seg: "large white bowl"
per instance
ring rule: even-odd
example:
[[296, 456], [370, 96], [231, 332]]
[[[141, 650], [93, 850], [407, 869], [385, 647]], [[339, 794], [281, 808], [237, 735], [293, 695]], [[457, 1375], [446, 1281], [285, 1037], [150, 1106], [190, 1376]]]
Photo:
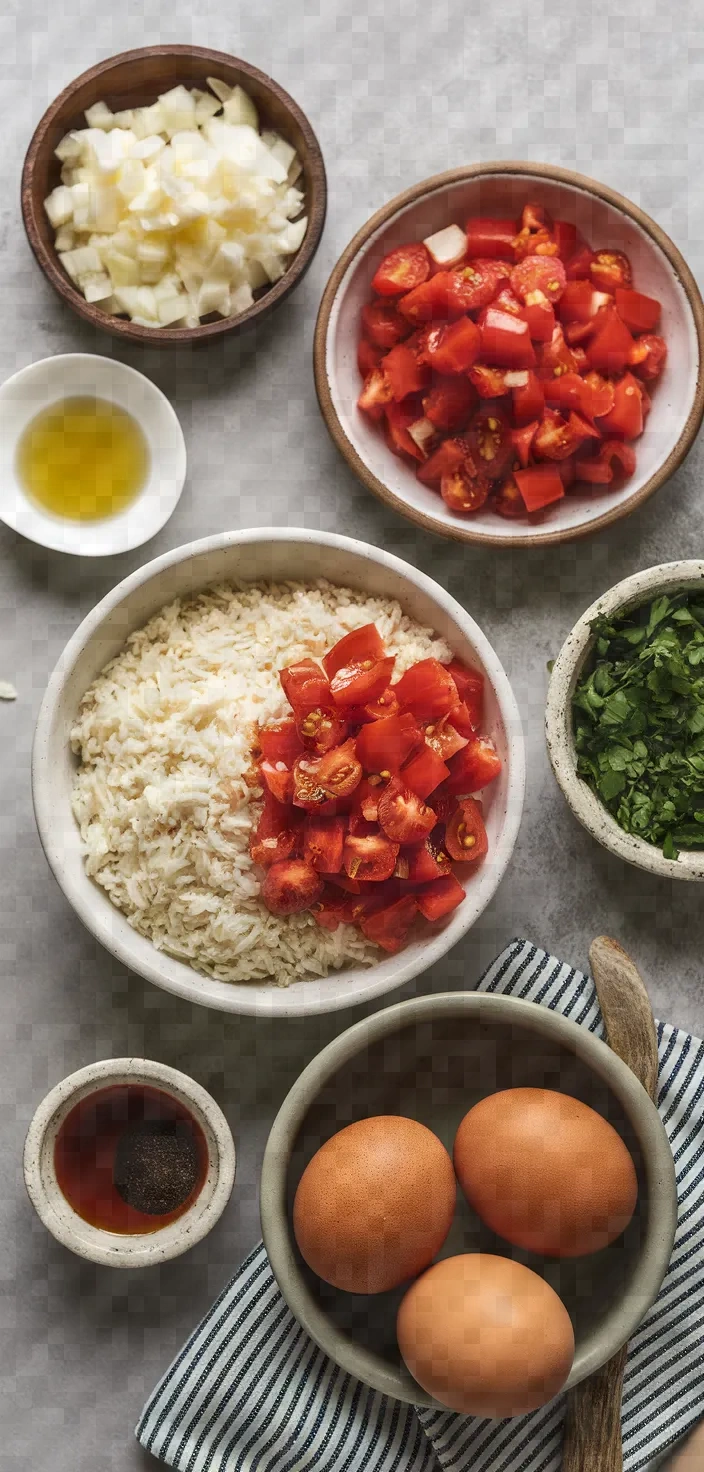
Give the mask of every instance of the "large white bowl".
[[[124, 964], [153, 983], [192, 1001], [236, 1013], [289, 1016], [330, 1011], [373, 999], [402, 985], [438, 960], [468, 931], [493, 897], [512, 854], [520, 824], [526, 770], [520, 718], [512, 690], [497, 655], [471, 616], [435, 582], [398, 558], [350, 538], [299, 529], [250, 529], [203, 539], [167, 553], [126, 578], [87, 616], [68, 644], [48, 684], [37, 723], [32, 760], [33, 798], [38, 829], [49, 864], [70, 903], [95, 937]], [[321, 576], [371, 595], [397, 598], [408, 614], [446, 639], [456, 654], [482, 669], [486, 677], [486, 731], [494, 740], [504, 763], [501, 778], [491, 787], [485, 808], [490, 850], [478, 873], [467, 880], [467, 897], [441, 930], [369, 968], [357, 968], [281, 988], [264, 983], [230, 984], [204, 976], [156, 948], [135, 930], [85, 872], [78, 829], [69, 802], [77, 764], [70, 750], [69, 735], [82, 695], [129, 635], [169, 601], [219, 581], [314, 579]]]
[[[693, 443], [704, 413], [704, 305], [694, 278], [677, 248], [661, 228], [635, 204], [607, 186], [571, 171], [540, 163], [504, 162], [473, 165], [422, 181], [381, 208], [354, 237], [334, 268], [321, 302], [315, 338], [315, 375], [321, 410], [333, 439], [353, 470], [373, 492], [407, 518], [439, 534], [466, 541], [503, 545], [544, 545], [585, 536], [631, 512], [671, 476]], [[595, 248], [607, 246], [627, 252], [632, 262], [636, 287], [662, 301], [661, 331], [669, 347], [667, 366], [655, 390], [646, 429], [637, 443], [637, 470], [621, 489], [571, 494], [549, 508], [542, 519], [506, 520], [487, 507], [468, 517], [451, 512], [436, 492], [418, 482], [414, 469], [389, 450], [378, 426], [356, 408], [361, 384], [356, 358], [361, 308], [369, 298], [371, 278], [386, 252], [405, 241], [421, 239], [453, 222], [463, 225], [471, 215], [516, 217], [527, 200], [541, 203], [554, 216], [573, 221]]]

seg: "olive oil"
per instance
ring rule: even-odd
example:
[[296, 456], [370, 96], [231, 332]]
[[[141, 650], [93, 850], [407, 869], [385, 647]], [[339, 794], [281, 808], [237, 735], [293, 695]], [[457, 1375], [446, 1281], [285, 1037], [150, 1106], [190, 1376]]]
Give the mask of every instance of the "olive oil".
[[86, 396], [68, 398], [54, 403], [31, 420], [20, 438], [17, 455], [18, 474], [27, 495], [44, 510], [56, 516], [75, 521], [96, 521], [116, 515], [133, 502], [145, 484], [149, 466], [149, 450], [141, 427], [129, 413], [105, 400]]

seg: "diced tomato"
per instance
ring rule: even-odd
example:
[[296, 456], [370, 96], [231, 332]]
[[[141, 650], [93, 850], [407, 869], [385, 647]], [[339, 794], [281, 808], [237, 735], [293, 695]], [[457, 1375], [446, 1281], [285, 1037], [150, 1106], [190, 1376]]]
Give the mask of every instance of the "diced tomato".
[[437, 372], [443, 374], [458, 374], [467, 372], [479, 356], [481, 340], [479, 328], [469, 317], [461, 317], [458, 321], [430, 329], [426, 336], [424, 344], [420, 351], [421, 360], [427, 363]]
[[667, 347], [663, 338], [654, 334], [645, 334], [637, 339], [632, 346], [628, 356], [628, 361], [636, 374], [647, 382], [653, 382], [661, 375], [667, 358]]
[[467, 241], [469, 254], [475, 257], [486, 257], [510, 261], [514, 260], [513, 241], [517, 232], [515, 220], [482, 217], [468, 219], [466, 227]]
[[600, 447], [596, 457], [589, 459], [576, 459], [576, 474], [578, 479], [593, 484], [609, 485], [615, 478], [625, 479], [634, 473], [636, 462], [636, 456], [631, 446], [617, 440], [605, 440]]
[[575, 457], [569, 457], [565, 459], [555, 463], [555, 468], [560, 476], [565, 492], [575, 483], [576, 478]]
[[520, 229], [539, 231], [543, 229], [552, 230], [552, 219], [545, 207], [538, 203], [530, 201], [523, 206], [520, 224]]
[[435, 849], [434, 836], [416, 845], [409, 846], [404, 850], [408, 861], [408, 878], [411, 883], [429, 883], [436, 879], [441, 878], [449, 872], [449, 857], [442, 848]]
[[398, 952], [404, 944], [418, 909], [415, 897], [408, 895], [396, 901], [393, 905], [363, 917], [360, 922], [360, 927], [365, 936], [391, 954]]
[[376, 661], [382, 658], [385, 652], [384, 643], [374, 623], [368, 623], [343, 636], [323, 658], [322, 664], [329, 680], [344, 666], [369, 660]]
[[291, 809], [281, 804], [266, 790], [264, 796], [264, 803], [257, 827], [250, 837], [249, 846], [250, 855], [255, 863], [266, 866], [288, 857], [294, 853], [300, 843], [300, 817]]
[[501, 483], [493, 499], [493, 506], [497, 513], [506, 519], [518, 519], [526, 516], [526, 507], [514, 476], [509, 474]]
[[293, 769], [293, 781], [294, 787], [293, 802], [294, 806], [310, 811], [318, 808], [328, 800], [329, 795], [322, 786], [318, 777], [319, 770], [322, 757], [311, 757], [307, 755], [295, 761]]
[[510, 287], [504, 284], [499, 291], [493, 301], [494, 306], [515, 316], [524, 317], [524, 308], [522, 304], [512, 291]]
[[336, 932], [340, 924], [351, 923], [353, 903], [350, 897], [343, 896], [330, 884], [324, 884], [321, 896], [310, 909], [317, 924], [331, 932]]
[[302, 745], [294, 719], [288, 718], [259, 729], [258, 738], [262, 756], [271, 763], [282, 762], [289, 767], [302, 752]]
[[378, 820], [383, 833], [395, 843], [403, 844], [421, 842], [437, 823], [436, 815], [409, 786], [405, 785], [405, 774], [401, 773], [401, 779], [392, 779], [385, 787], [378, 801]]
[[412, 750], [422, 739], [422, 733], [413, 716], [408, 712], [403, 715], [394, 714], [366, 725], [360, 731], [356, 740], [356, 753], [365, 771], [373, 774], [398, 772]]
[[[362, 766], [356, 756], [354, 739], [349, 739], [342, 745], [326, 753], [318, 762], [316, 775], [318, 783], [328, 798], [343, 798], [349, 796], [358, 785], [362, 777]], [[339, 671], [335, 678], [339, 678]]]
[[396, 296], [406, 293], [422, 284], [430, 275], [431, 259], [423, 242], [415, 242], [410, 244], [399, 246], [386, 255], [372, 278], [372, 290], [383, 296]]
[[301, 745], [309, 751], [321, 755], [344, 742], [348, 732], [348, 724], [333, 707], [332, 702], [328, 705], [308, 710], [303, 713], [297, 723], [297, 730], [301, 740]]
[[470, 710], [466, 702], [461, 702], [449, 711], [448, 721], [460, 736], [468, 738], [472, 736], [477, 728], [479, 723], [475, 724], [470, 713]]
[[348, 833], [345, 841], [343, 853], [343, 864], [346, 872], [352, 879], [382, 881], [393, 876], [400, 845], [382, 834], [374, 833], [365, 835]]
[[300, 912], [310, 908], [319, 898], [323, 889], [322, 881], [310, 863], [300, 857], [274, 862], [268, 871], [261, 888], [262, 901], [270, 912], [278, 916], [284, 916]]
[[637, 383], [632, 374], [628, 373], [614, 385], [614, 403], [612, 409], [600, 418], [599, 427], [602, 433], [622, 435], [629, 439], [634, 439], [642, 433], [643, 425], [642, 403]]
[[366, 702], [364, 706], [355, 708], [347, 713], [348, 719], [353, 724], [363, 724], [381, 719], [398, 711], [398, 700], [393, 690], [390, 686], [373, 700]]
[[629, 359], [629, 354], [633, 346], [633, 338], [614, 307], [605, 307], [598, 315], [596, 321], [596, 330], [585, 350], [590, 367], [602, 373], [613, 375], [622, 373]]
[[537, 370], [539, 377], [543, 380], [561, 376], [566, 373], [576, 372], [576, 362], [571, 350], [566, 344], [561, 324], [556, 323], [550, 343], [541, 343], [538, 350], [538, 363]]
[[511, 440], [520, 465], [525, 468], [530, 462], [533, 441], [540, 422], [537, 419], [531, 423], [523, 427], [511, 430]]
[[385, 406], [386, 434], [389, 446], [395, 454], [403, 454], [422, 463], [426, 457], [424, 452], [410, 434], [410, 427], [421, 418], [422, 414], [415, 405], [415, 396], [400, 403], [394, 401]]
[[504, 274], [499, 262], [494, 259], [473, 259], [449, 272], [448, 299], [451, 317], [458, 317], [487, 305], [493, 300], [499, 282]]
[[[496, 778], [502, 770], [502, 764], [494, 745], [490, 740], [484, 737], [475, 737], [450, 763], [450, 775], [447, 781], [447, 791], [462, 795], [478, 791]], [[522, 472], [527, 475], [531, 472]]]
[[511, 369], [531, 368], [535, 361], [535, 353], [531, 340], [527, 321], [504, 311], [491, 304], [487, 309], [481, 329], [481, 350], [483, 360], [489, 364]]
[[540, 291], [552, 303], [558, 301], [566, 286], [566, 273], [563, 264], [556, 256], [550, 257], [542, 255], [528, 255], [513, 268], [510, 279], [512, 291], [524, 302], [534, 293]]
[[563, 482], [557, 469], [551, 466], [534, 466], [513, 473], [528, 512], [533, 513], [556, 501], [562, 499], [565, 493]]
[[481, 399], [486, 399], [502, 397], [508, 392], [506, 381], [506, 370], [484, 364], [475, 363], [469, 371], [469, 378], [476, 389]]
[[335, 705], [344, 709], [364, 704], [383, 692], [388, 686], [395, 663], [395, 656], [385, 656], [378, 659], [367, 659], [349, 664], [337, 669], [331, 681], [330, 689]]
[[384, 354], [384, 349], [373, 343], [363, 336], [358, 343], [357, 361], [360, 374], [363, 379], [367, 378], [379, 363]]
[[449, 914], [466, 898], [465, 890], [454, 874], [450, 873], [427, 884], [422, 891], [416, 892], [416, 899], [419, 910], [428, 921], [435, 922]]
[[358, 408], [371, 417], [378, 419], [382, 417], [384, 408], [393, 398], [392, 387], [381, 364], [372, 369], [364, 383], [362, 391], [358, 399]]
[[545, 401], [543, 384], [535, 372], [531, 370], [528, 375], [528, 383], [522, 387], [517, 387], [512, 390], [514, 419], [518, 427], [542, 418]]
[[376, 831], [375, 827], [378, 817], [378, 801], [381, 790], [381, 781], [377, 776], [373, 778], [363, 777], [353, 795], [351, 811], [348, 816], [348, 824], [349, 832], [355, 834], [364, 834]]
[[443, 476], [450, 474], [461, 466], [466, 456], [466, 448], [454, 439], [447, 439], [441, 443], [439, 447], [417, 471], [417, 477], [424, 484], [431, 487], [439, 487]]
[[458, 796], [448, 790], [448, 780], [434, 791], [428, 799], [428, 804], [436, 813], [438, 820], [438, 825], [428, 840], [434, 851], [438, 847], [444, 847], [445, 826], [456, 812], [458, 805]]
[[285, 695], [293, 708], [296, 719], [302, 719], [306, 713], [319, 707], [331, 704], [330, 687], [327, 675], [316, 661], [308, 658], [279, 671], [279, 678]]
[[375, 345], [387, 351], [408, 336], [411, 330], [409, 322], [402, 317], [392, 302], [374, 301], [362, 307], [362, 328], [365, 336]]
[[566, 342], [575, 356], [579, 348], [593, 335], [597, 325], [596, 319], [592, 318], [587, 322], [572, 321], [563, 324], [563, 331]]
[[612, 297], [607, 293], [598, 291], [590, 280], [567, 280], [559, 305], [559, 315], [562, 323], [572, 323], [589, 324], [601, 308], [612, 303]]
[[459, 468], [441, 477], [440, 490], [443, 500], [450, 510], [459, 513], [472, 513], [480, 509], [486, 502], [490, 489], [490, 481], [488, 473], [482, 470], [472, 456], [466, 456]]
[[590, 387], [580, 375], [575, 373], [566, 373], [553, 379], [545, 379], [545, 398], [550, 405], [568, 411], [573, 410], [590, 417], [593, 413], [592, 405], [596, 397]]
[[441, 718], [436, 722], [426, 725], [424, 734], [426, 743], [446, 762], [467, 744], [469, 738], [459, 732], [452, 720], [453, 713], [460, 708], [454, 706], [449, 715]]
[[416, 356], [407, 343], [399, 343], [383, 358], [381, 367], [391, 390], [392, 397], [398, 402], [410, 394], [420, 391], [427, 385], [429, 374], [427, 367], [419, 362]]
[[[401, 772], [401, 780], [420, 798], [424, 800], [448, 775], [449, 769], [442, 755], [426, 741], [420, 750], [408, 760]], [[400, 840], [403, 842], [412, 840]]]
[[547, 227], [535, 228], [524, 224], [513, 241], [514, 259], [519, 262], [528, 257], [557, 257], [557, 245]]
[[453, 679], [460, 701], [465, 703], [476, 730], [482, 722], [483, 714], [484, 688], [484, 678], [480, 671], [466, 665], [458, 659], [453, 659], [445, 668]]
[[394, 687], [400, 703], [404, 709], [408, 710], [418, 719], [425, 723], [446, 714], [458, 701], [457, 687], [452, 676], [445, 667], [433, 658], [427, 658], [418, 662], [403, 674]]
[[512, 461], [513, 449], [509, 424], [500, 412], [492, 410], [481, 410], [473, 419], [467, 438], [479, 465], [492, 480], [498, 478]]
[[552, 409], [546, 409], [543, 419], [536, 432], [533, 442], [533, 452], [536, 458], [557, 461], [569, 457], [587, 439], [591, 437], [598, 438], [598, 432], [594, 427], [574, 411], [570, 411], [566, 419]]
[[621, 318], [633, 333], [650, 332], [657, 326], [661, 312], [661, 305], [659, 301], [627, 287], [616, 287], [615, 292], [615, 304]]
[[589, 390], [589, 397], [585, 400], [581, 411], [593, 419], [608, 414], [613, 407], [615, 399], [614, 384], [609, 380], [604, 378], [593, 369], [583, 374], [582, 380]]
[[278, 802], [289, 805], [293, 799], [294, 783], [292, 771], [288, 770], [283, 762], [272, 763], [265, 759], [259, 763], [260, 773], [269, 791]]
[[566, 261], [566, 274], [568, 280], [589, 278], [591, 262], [594, 258], [594, 253], [586, 244], [578, 248], [575, 254]]
[[477, 394], [471, 382], [465, 377], [455, 375], [438, 378], [423, 399], [423, 409], [426, 417], [438, 428], [451, 431], [458, 429], [464, 425], [477, 404]]
[[639, 391], [641, 399], [643, 422], [645, 423], [652, 407], [652, 400], [641, 380], [637, 377], [636, 381]]
[[589, 366], [586, 353], [580, 346], [572, 346], [571, 350], [574, 361], [576, 371], [584, 376]]
[[470, 797], [465, 797], [459, 805], [455, 815], [451, 818], [446, 830], [445, 845], [451, 858], [463, 862], [475, 862], [483, 858], [488, 850], [488, 839], [481, 810], [478, 803]]
[[527, 295], [524, 311], [525, 319], [527, 323], [531, 339], [540, 342], [551, 341], [555, 325], [555, 315], [553, 306], [541, 290], [537, 290]]
[[449, 294], [450, 283], [449, 272], [441, 271], [433, 275], [426, 281], [411, 291], [399, 300], [399, 311], [411, 323], [415, 325], [431, 321], [446, 322], [452, 317], [461, 315], [461, 312], [451, 312]]
[[576, 227], [573, 223], [557, 219], [554, 224], [552, 234], [557, 247], [557, 253], [561, 261], [565, 264], [573, 258], [582, 242]]
[[303, 827], [303, 845], [304, 857], [317, 873], [336, 874], [342, 867], [342, 859], [346, 828], [345, 820], [341, 817], [327, 818], [312, 814], [305, 819]]
[[614, 291], [617, 287], [624, 288], [630, 287], [632, 280], [632, 269], [628, 258], [623, 252], [601, 249], [596, 251], [590, 264], [589, 272], [594, 285], [604, 291]]

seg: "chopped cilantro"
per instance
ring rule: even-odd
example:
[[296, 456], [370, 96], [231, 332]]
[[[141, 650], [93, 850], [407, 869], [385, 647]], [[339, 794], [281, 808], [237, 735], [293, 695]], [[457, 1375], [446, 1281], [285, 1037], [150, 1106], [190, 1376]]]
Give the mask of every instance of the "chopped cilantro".
[[682, 593], [662, 595], [646, 605], [614, 618], [598, 618], [593, 625], [596, 643], [572, 699], [578, 774], [591, 786], [624, 830], [660, 847], [666, 858], [676, 859], [680, 849], [704, 849], [704, 594]]

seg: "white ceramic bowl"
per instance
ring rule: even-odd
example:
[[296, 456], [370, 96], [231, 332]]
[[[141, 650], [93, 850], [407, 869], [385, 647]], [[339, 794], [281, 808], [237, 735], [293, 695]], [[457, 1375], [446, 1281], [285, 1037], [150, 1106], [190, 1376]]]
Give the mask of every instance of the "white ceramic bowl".
[[[315, 336], [316, 385], [321, 409], [331, 435], [353, 470], [375, 494], [407, 518], [437, 533], [460, 540], [501, 545], [544, 545], [584, 536], [630, 513], [670, 477], [692, 444], [704, 415], [704, 305], [693, 277], [675, 245], [649, 216], [613, 189], [574, 172], [539, 163], [508, 162], [474, 165], [424, 180], [380, 209], [354, 237], [336, 264], [322, 299]], [[469, 517], [451, 513], [437, 493], [418, 482], [414, 470], [389, 450], [378, 426], [356, 408], [361, 384], [356, 358], [361, 308], [369, 298], [371, 279], [384, 254], [402, 242], [420, 239], [452, 222], [463, 224], [471, 215], [517, 216], [527, 201], [541, 202], [554, 215], [574, 222], [593, 246], [621, 249], [631, 257], [637, 288], [660, 299], [663, 308], [661, 329], [669, 348], [667, 367], [656, 389], [645, 432], [637, 443], [637, 469], [621, 490], [568, 495], [534, 522], [505, 520], [486, 507]]]
[[[159, 1062], [137, 1058], [101, 1060], [69, 1075], [47, 1094], [34, 1115], [26, 1138], [23, 1163], [27, 1193], [42, 1222], [57, 1240], [78, 1255], [104, 1266], [123, 1268], [153, 1266], [182, 1254], [207, 1235], [220, 1217], [230, 1197], [234, 1183], [236, 1159], [233, 1139], [224, 1115], [207, 1091], [185, 1074]], [[100, 1229], [82, 1218], [69, 1204], [57, 1182], [54, 1160], [55, 1139], [66, 1117], [81, 1100], [112, 1085], [144, 1083], [169, 1094], [188, 1109], [204, 1133], [208, 1152], [208, 1170], [204, 1184], [192, 1206], [178, 1219], [152, 1233], [124, 1235]]]
[[[153, 537], [170, 517], [180, 497], [186, 476], [186, 448], [179, 420], [165, 395], [145, 376], [118, 361], [89, 354], [67, 354], [44, 359], [17, 372], [0, 387], [0, 519], [23, 536], [50, 549], [87, 557], [107, 556], [133, 549]], [[30, 500], [18, 476], [16, 462], [18, 442], [27, 424], [39, 413], [61, 399], [83, 396], [99, 397], [130, 413], [142, 428], [150, 451], [150, 466], [146, 483], [134, 501], [119, 514], [96, 521], [77, 521], [52, 515]]]
[[704, 880], [704, 851], [681, 851], [677, 860], [666, 859], [660, 850], [642, 839], [624, 832], [593, 790], [577, 774], [572, 712], [572, 696], [594, 642], [591, 623], [600, 615], [610, 615], [648, 603], [657, 596], [684, 588], [704, 590], [704, 560], [687, 560], [651, 567], [623, 580], [605, 593], [588, 608], [569, 634], [555, 662], [549, 684], [546, 711], [546, 737], [549, 755], [555, 776], [574, 815], [601, 845], [634, 866], [665, 878], [687, 880]]
[[[108, 950], [139, 975], [187, 999], [231, 1012], [286, 1016], [329, 1011], [370, 1000], [399, 987], [441, 958], [471, 927], [494, 895], [514, 848], [522, 810], [525, 777], [523, 738], [516, 702], [499, 659], [472, 617], [436, 583], [398, 558], [350, 538], [299, 529], [251, 529], [207, 538], [167, 553], [126, 578], [88, 615], [68, 644], [50, 680], [38, 718], [32, 761], [34, 809], [45, 854], [63, 891], [87, 927]], [[287, 989], [260, 983], [230, 984], [204, 976], [155, 947], [135, 930], [85, 872], [78, 831], [69, 802], [77, 763], [69, 748], [69, 735], [82, 695], [132, 630], [141, 627], [164, 603], [218, 581], [313, 579], [321, 576], [369, 594], [398, 598], [407, 613], [445, 638], [458, 656], [481, 668], [486, 677], [486, 727], [504, 762], [503, 774], [487, 793], [486, 816], [490, 850], [478, 873], [467, 881], [467, 897], [436, 933], [369, 968], [354, 968], [317, 980], [295, 981]]]

